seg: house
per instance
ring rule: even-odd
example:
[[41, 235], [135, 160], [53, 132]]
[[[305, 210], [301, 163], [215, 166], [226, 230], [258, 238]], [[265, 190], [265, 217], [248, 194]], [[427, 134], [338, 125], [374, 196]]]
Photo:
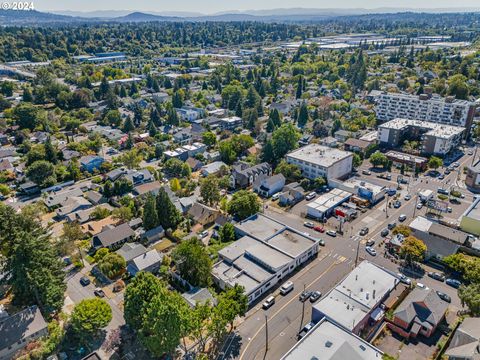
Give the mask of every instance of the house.
[[116, 224], [117, 222], [118, 221], [111, 216], [109, 216], [101, 220], [91, 221], [82, 225], [82, 230], [86, 235], [90, 236], [94, 236], [102, 231], [110, 228]]
[[340, 129], [341, 130], [337, 130], [334, 134], [335, 139], [340, 142], [344, 142], [349, 138], [356, 137], [356, 133]]
[[314, 137], [313, 135], [309, 134], [305, 134], [300, 138], [298, 142], [299, 146], [305, 146], [310, 144]]
[[325, 138], [323, 138], [320, 142], [320, 144], [331, 148], [334, 148], [338, 146], [338, 142], [336, 138], [329, 136]]
[[62, 207], [58, 208], [55, 212], [57, 218], [62, 219], [68, 215], [74, 212], [85, 210], [93, 206], [92, 205], [87, 199], [86, 199], [82, 197], [69, 197], [62, 205]]
[[189, 157], [186, 161], [186, 162], [189, 166], [193, 172], [195, 172], [199, 170], [203, 165], [203, 163], [195, 158]]
[[70, 150], [66, 148], [62, 150], [62, 154], [63, 160], [68, 162], [69, 161], [75, 158], [80, 158], [81, 154], [77, 151], [73, 150]]
[[111, 249], [117, 248], [126, 242], [133, 239], [135, 235], [134, 230], [130, 227], [128, 223], [124, 223], [115, 227], [111, 227], [104, 230], [93, 237], [92, 242], [93, 247], [98, 248], [104, 247]]
[[216, 299], [215, 298], [207, 288], [194, 288], [189, 291], [182, 294], [182, 296], [187, 302], [191, 308], [193, 308], [198, 304], [206, 304], [207, 302], [213, 305], [217, 304], [216, 303]]
[[347, 151], [351, 151], [353, 152], [365, 154], [368, 148], [371, 144], [367, 141], [366, 141], [360, 139], [350, 138], [345, 141], [344, 145], [344, 149]]
[[105, 160], [101, 157], [96, 155], [87, 155], [80, 158], [80, 160], [81, 170], [90, 172], [90, 173], [94, 171], [95, 170], [99, 170], [101, 166]]
[[89, 202], [95, 205], [97, 205], [102, 204], [107, 202], [107, 199], [101, 193], [97, 191], [92, 190], [85, 193], [84, 196]]
[[106, 204], [102, 204], [82, 210], [72, 212], [67, 215], [66, 216], [66, 220], [69, 222], [76, 222], [80, 224], [83, 224], [91, 220], [91, 216], [94, 211], [98, 208], [102, 208], [107, 209], [110, 213], [113, 209], [114, 208], [110, 205], [105, 203]]
[[38, 307], [35, 305], [0, 320], [0, 360], [11, 360], [15, 354], [26, 346], [31, 342], [40, 338], [48, 335], [48, 325], [41, 313]]
[[81, 189], [77, 188], [72, 189], [60, 191], [61, 192], [54, 192], [52, 193], [46, 198], [44, 200], [45, 205], [50, 209], [60, 206], [61, 206], [65, 205], [68, 200], [69, 199], [73, 197], [81, 197], [83, 193]]
[[173, 139], [175, 143], [182, 145], [188, 144], [192, 139], [192, 137], [191, 130], [187, 128], [184, 129], [179, 131], [173, 135]]
[[220, 214], [219, 210], [212, 208], [200, 203], [196, 202], [188, 211], [188, 216], [192, 218], [196, 223], [203, 225], [214, 223], [216, 219]]
[[434, 333], [438, 326], [444, 319], [448, 307], [448, 303], [441, 299], [434, 289], [425, 289], [416, 287], [402, 302], [393, 313], [393, 320], [387, 325], [391, 330], [406, 338], [416, 338], [419, 334], [428, 338]]
[[201, 168], [201, 175], [205, 177], [209, 175], [215, 175], [219, 173], [223, 167], [227, 167], [227, 166], [224, 162], [220, 161], [216, 161], [209, 164], [205, 165]]
[[282, 206], [291, 206], [303, 200], [305, 196], [304, 195], [305, 191], [298, 182], [294, 182], [287, 185], [283, 188], [279, 198], [279, 204]]
[[39, 186], [34, 183], [30, 181], [29, 181], [25, 183], [24, 183], [19, 186], [19, 191], [24, 194], [27, 195], [32, 195], [36, 194], [40, 192], [40, 190]]
[[230, 176], [230, 187], [235, 189], [236, 188], [245, 188], [253, 185], [253, 184], [259, 177], [264, 178], [272, 175], [272, 170], [271, 165], [265, 162], [257, 165], [252, 166], [246, 163], [240, 162], [238, 164], [234, 165]]
[[285, 177], [281, 174], [278, 174], [264, 178], [259, 178], [254, 182], [253, 187], [254, 191], [258, 193], [259, 195], [267, 198], [281, 191], [285, 185]]
[[142, 244], [138, 243], [125, 243], [121, 248], [116, 251], [116, 253], [120, 255], [124, 258], [127, 263], [139, 256], [144, 254], [148, 251], [147, 250]]
[[480, 359], [480, 318], [465, 318], [456, 330], [445, 353], [449, 360], [476, 360]]
[[153, 249], [143, 254], [138, 256], [131, 260], [127, 267], [127, 271], [131, 276], [135, 276], [138, 272], [143, 271], [148, 272], [155, 273], [159, 270], [163, 257], [157, 250]]
[[14, 169], [14, 167], [11, 162], [8, 158], [2, 158], [4, 159], [0, 159], [0, 171], [13, 171]]
[[150, 193], [156, 196], [162, 186], [159, 181], [153, 181], [155, 182], [151, 182], [138, 185], [134, 187], [133, 191], [132, 191], [134, 195], [139, 196], [145, 195], [149, 193]]
[[231, 131], [236, 129], [237, 128], [242, 127], [243, 122], [241, 118], [237, 116], [231, 116], [233, 117], [228, 117], [220, 119], [219, 124], [220, 128], [223, 130], [229, 130]]
[[140, 236], [140, 240], [143, 241], [148, 244], [153, 243], [159, 240], [165, 236], [165, 232], [162, 226], [160, 225], [152, 229], [146, 231]]

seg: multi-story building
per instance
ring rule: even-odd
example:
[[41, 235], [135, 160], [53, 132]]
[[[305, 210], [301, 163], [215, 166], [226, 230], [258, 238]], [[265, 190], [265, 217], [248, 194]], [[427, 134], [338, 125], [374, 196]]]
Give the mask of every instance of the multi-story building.
[[418, 96], [406, 94], [383, 92], [375, 96], [376, 105], [375, 110], [377, 119], [381, 121], [388, 121], [397, 118], [413, 119], [464, 127], [469, 131], [475, 114], [475, 103], [464, 100], [458, 100], [451, 96], [444, 98], [437, 95], [433, 95], [423, 94]]
[[352, 169], [353, 153], [316, 144], [310, 144], [292, 152], [286, 155], [287, 162], [298, 166], [302, 172], [303, 176], [312, 179], [320, 177], [324, 177], [328, 180], [341, 178], [345, 177], [351, 173]]
[[477, 161], [476, 163], [472, 165], [467, 167], [467, 171], [466, 175], [465, 184], [469, 190], [476, 193], [480, 193], [480, 161]]
[[416, 120], [401, 118], [396, 118], [378, 126], [378, 135], [379, 145], [384, 147], [393, 148], [403, 145], [405, 140], [417, 140], [421, 142], [420, 152], [426, 154], [431, 154], [444, 155], [457, 147], [461, 142], [465, 128], [458, 126], [453, 126], [420, 120]]

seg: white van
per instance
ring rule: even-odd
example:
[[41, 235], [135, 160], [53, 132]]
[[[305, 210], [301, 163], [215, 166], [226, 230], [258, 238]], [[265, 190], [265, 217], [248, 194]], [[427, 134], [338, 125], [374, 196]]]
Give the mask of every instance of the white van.
[[287, 295], [288, 293], [294, 289], [294, 285], [292, 281], [288, 281], [282, 285], [280, 289], [280, 293], [283, 295]]
[[275, 301], [275, 297], [273, 296], [271, 296], [266, 299], [266, 301], [262, 304], [264, 305], [262, 305], [264, 309], [268, 309], [269, 308], [273, 305], [274, 305]]

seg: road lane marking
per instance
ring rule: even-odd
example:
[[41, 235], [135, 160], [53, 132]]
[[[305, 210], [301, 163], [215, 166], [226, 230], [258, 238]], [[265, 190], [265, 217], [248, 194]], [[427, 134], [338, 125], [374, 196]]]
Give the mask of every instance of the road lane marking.
[[[312, 285], [322, 277], [328, 272], [335, 266], [338, 265], [338, 262], [335, 262], [332, 264], [314, 280], [305, 287], [306, 289]], [[270, 321], [278, 315], [287, 306], [293, 301], [298, 301], [296, 296], [291, 299], [278, 310], [271, 316], [269, 318]], [[242, 360], [252, 341], [249, 341], [247, 345], [240, 355], [239, 360]], [[265, 326], [265, 324], [262, 324], [260, 328], [257, 331], [249, 340], [251, 339], [255, 339]]]

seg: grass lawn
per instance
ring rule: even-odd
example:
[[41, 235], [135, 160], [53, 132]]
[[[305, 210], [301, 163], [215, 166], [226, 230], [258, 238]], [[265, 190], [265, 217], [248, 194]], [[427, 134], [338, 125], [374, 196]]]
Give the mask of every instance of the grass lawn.
[[153, 248], [160, 252], [161, 252], [169, 248], [173, 245], [172, 241], [171, 241], [168, 239], [164, 239], [153, 246]]

